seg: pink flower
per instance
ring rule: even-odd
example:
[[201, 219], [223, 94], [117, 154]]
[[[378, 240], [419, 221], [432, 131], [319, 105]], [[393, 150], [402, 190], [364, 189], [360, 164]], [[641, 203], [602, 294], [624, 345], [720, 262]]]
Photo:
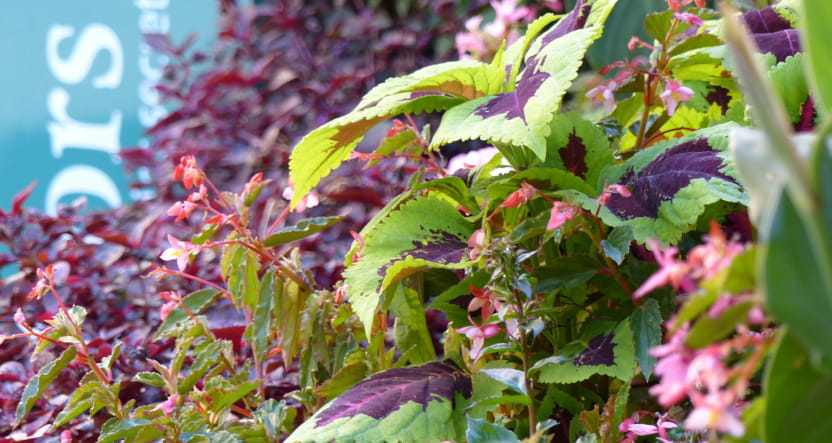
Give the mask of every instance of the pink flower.
[[660, 98], [664, 103], [667, 109], [667, 113], [670, 117], [674, 114], [677, 107], [680, 102], [688, 101], [693, 96], [694, 91], [687, 87], [682, 86], [679, 82], [673, 80], [669, 80], [666, 86], [666, 90], [660, 94]]
[[596, 196], [596, 201], [601, 205], [606, 205], [613, 194], [618, 194], [625, 198], [629, 198], [631, 194], [630, 190], [625, 186], [618, 184], [612, 184], [605, 187], [604, 191], [597, 197]]
[[700, 8], [705, 8], [705, 0], [667, 0], [669, 7], [676, 12], [680, 12], [681, 7], [691, 3], [695, 2], [696, 6]]
[[691, 393], [691, 398], [694, 408], [684, 423], [686, 429], [694, 431], [706, 431], [711, 429], [737, 437], [743, 436], [745, 431], [744, 425], [738, 417], [738, 413], [734, 405], [735, 401], [733, 392], [727, 391], [718, 391], [710, 392], [706, 395], [695, 391]]
[[189, 201], [182, 201], [174, 203], [167, 211], [167, 215], [171, 216], [175, 216], [175, 223], [183, 220], [189, 216], [197, 206], [196, 204]]
[[[319, 205], [320, 201], [317, 195], [314, 191], [310, 191], [297, 205], [294, 210], [298, 213], [302, 213], [308, 208], [315, 207]], [[282, 193], [282, 197], [287, 200], [292, 200], [294, 191], [292, 186], [287, 186]]]
[[526, 6], [517, 7], [515, 0], [508, 0], [498, 1], [492, 0], [490, 3], [496, 14], [496, 20], [508, 24], [520, 21], [528, 21], [534, 17], [534, 11]]
[[469, 53], [479, 57], [485, 52], [485, 43], [479, 34], [479, 27], [483, 19], [483, 16], [474, 16], [465, 21], [465, 28], [469, 31], [465, 33], [458, 33], [455, 38], [455, 43], [460, 59], [471, 58]]
[[470, 151], [466, 153], [457, 155], [451, 158], [446, 168], [446, 173], [450, 175], [454, 174], [457, 171], [464, 169], [469, 169], [481, 166], [487, 164], [498, 152], [497, 148], [493, 147], [487, 147], [477, 150]]
[[744, 246], [738, 242], [728, 240], [716, 222], [712, 220], [709, 235], [704, 237], [706, 242], [693, 248], [688, 255], [688, 261], [693, 271], [694, 277], [707, 279], [716, 275], [724, 268], [731, 264], [734, 257], [744, 250]]
[[534, 187], [525, 182], [523, 182], [520, 189], [513, 192], [500, 204], [498, 208], [516, 208], [526, 203], [534, 197], [537, 191]]
[[177, 181], [181, 179], [185, 188], [189, 189], [195, 186], [199, 186], [203, 184], [205, 180], [205, 173], [199, 168], [193, 155], [186, 155], [180, 158], [180, 163], [175, 167], [173, 178]]
[[24, 314], [21, 308], [18, 308], [15, 313], [13, 317], [13, 319], [16, 323], [20, 324], [24, 324], [26, 323], [26, 319]]
[[685, 398], [691, 386], [689, 374], [693, 352], [684, 344], [689, 330], [689, 324], [685, 323], [682, 327], [673, 334], [667, 343], [651, 349], [650, 354], [659, 359], [655, 367], [655, 373], [661, 377], [659, 384], [652, 386], [649, 391], [651, 395], [657, 396], [660, 404], [665, 407], [675, 404]]
[[575, 206], [559, 201], [555, 201], [551, 210], [550, 217], [546, 227], [546, 231], [553, 231], [559, 228], [568, 221], [572, 220], [574, 216], [580, 213], [580, 210]]
[[167, 302], [163, 304], [160, 308], [160, 319], [163, 321], [167, 318], [170, 313], [178, 307], [178, 302], [170, 301], [172, 302]]
[[472, 342], [471, 349], [469, 355], [471, 359], [475, 360], [479, 357], [483, 347], [485, 339], [493, 337], [503, 329], [496, 323], [488, 323], [484, 320], [482, 325], [478, 324], [469, 317], [472, 324], [473, 325], [460, 328], [457, 328], [457, 332], [465, 334]]
[[677, 290], [682, 289], [688, 292], [694, 289], [693, 284], [687, 275], [690, 271], [690, 267], [685, 261], [677, 261], [675, 257], [678, 251], [676, 247], [669, 247], [665, 250], [661, 252], [657, 241], [651, 239], [647, 242], [653, 251], [655, 259], [660, 266], [660, 269], [644, 282], [633, 294], [634, 298], [639, 298], [659, 287], [670, 284]]
[[701, 18], [694, 14], [686, 12], [682, 13], [675, 12], [674, 15], [675, 18], [682, 21], [687, 24], [696, 28], [700, 27], [704, 24]]
[[201, 248], [189, 242], [179, 240], [168, 233], [168, 240], [171, 245], [171, 247], [164, 250], [160, 257], [164, 261], [176, 260], [179, 271], [183, 272], [188, 266], [191, 254], [196, 254], [199, 250]]
[[722, 356], [721, 347], [717, 345], [711, 345], [704, 349], [699, 351], [690, 362], [688, 369], [688, 384], [692, 386], [703, 384], [711, 392], [718, 391], [729, 379], [728, 371], [722, 362]]
[[605, 84], [601, 84], [590, 90], [584, 96], [591, 99], [594, 101], [599, 101], [603, 103], [605, 111], [608, 113], [612, 112], [615, 106], [615, 98], [613, 92], [617, 87], [617, 83], [613, 80]]
[[155, 410], [161, 410], [166, 416], [170, 416], [176, 409], [179, 398], [179, 394], [174, 394], [170, 396], [164, 401], [152, 409]]

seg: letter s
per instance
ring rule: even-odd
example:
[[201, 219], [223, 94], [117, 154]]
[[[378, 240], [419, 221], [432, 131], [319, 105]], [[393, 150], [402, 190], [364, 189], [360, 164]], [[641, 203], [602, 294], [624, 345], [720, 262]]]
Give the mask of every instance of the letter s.
[[124, 60], [123, 51], [118, 37], [110, 27], [95, 23], [85, 27], [81, 33], [77, 43], [72, 49], [68, 58], [61, 58], [58, 52], [58, 47], [63, 40], [73, 36], [75, 32], [74, 27], [66, 25], [52, 25], [47, 34], [47, 61], [51, 71], [60, 81], [66, 84], [78, 84], [87, 76], [99, 51], [106, 50], [111, 54], [111, 63], [109, 69], [104, 73], [94, 78], [92, 82], [95, 88], [115, 88], [120, 84], [123, 74]]

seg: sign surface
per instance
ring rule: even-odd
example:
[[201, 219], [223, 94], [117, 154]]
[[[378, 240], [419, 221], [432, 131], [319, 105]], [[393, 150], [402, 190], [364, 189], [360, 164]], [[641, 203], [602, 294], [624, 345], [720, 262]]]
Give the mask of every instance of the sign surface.
[[143, 131], [169, 112], [157, 102], [159, 98], [153, 87], [160, 77], [168, 58], [151, 50], [142, 37], [143, 33], [167, 33], [176, 45], [192, 34], [200, 35], [196, 47], [204, 49], [215, 32], [218, 9], [216, 3], [202, 0], [141, 0], [123, 1], [101, 0], [39, 0], [32, 2], [11, 2], [5, 5], [0, 20], [0, 50], [4, 55], [0, 77], [0, 176], [0, 208], [9, 209], [13, 196], [34, 180], [39, 182], [26, 204], [54, 214], [59, 203], [68, 203], [84, 194], [91, 208], [116, 207], [129, 200], [149, 197], [128, 192], [127, 175], [117, 154], [123, 148], [141, 146]]

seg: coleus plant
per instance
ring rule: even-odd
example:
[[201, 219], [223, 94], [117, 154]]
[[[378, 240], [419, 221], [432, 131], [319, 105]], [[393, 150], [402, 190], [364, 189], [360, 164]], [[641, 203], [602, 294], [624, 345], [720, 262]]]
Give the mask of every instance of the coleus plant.
[[[652, 433], [666, 438], [690, 438], [698, 432], [721, 432], [739, 436], [745, 432], [736, 408], [773, 340], [759, 333], [772, 325], [761, 313], [762, 299], [754, 294], [753, 253], [723, 234], [720, 222], [747, 242], [753, 237], [744, 215], [748, 196], [728, 150], [730, 131], [749, 124], [742, 96], [732, 74], [737, 71], [723, 41], [722, 19], [707, 9], [681, 11], [679, 2], [670, 2], [671, 10], [647, 16], [646, 26], [656, 43], [634, 41], [653, 50], [652, 59], [615, 63], [602, 72], [620, 72], [590, 95], [607, 101], [606, 114], [559, 113], [563, 96], [572, 84], [587, 48], [600, 34], [614, 1], [578, 1], [571, 13], [561, 17], [543, 16], [530, 24], [524, 36], [498, 52], [490, 63], [468, 60], [432, 66], [386, 82], [370, 91], [355, 110], [314, 130], [297, 145], [290, 160], [291, 178], [297, 192], [293, 205], [323, 177], [347, 159], [367, 131], [381, 121], [402, 113], [441, 112], [442, 119], [427, 147], [432, 150], [451, 142], [478, 139], [496, 146], [495, 159], [463, 175], [448, 175], [431, 161], [406, 192], [387, 205], [361, 232], [347, 260], [345, 286], [349, 301], [368, 336], [387, 330], [387, 316], [394, 317], [394, 340], [403, 361], [424, 365], [429, 359], [422, 305], [443, 311], [450, 321], [445, 337], [445, 355], [473, 372], [472, 400], [467, 409], [467, 439], [539, 437], [552, 430], [571, 439], [593, 437], [607, 441]], [[397, 421], [396, 408], [388, 406], [389, 415], [362, 414], [360, 409], [374, 410], [358, 385], [321, 410], [350, 410], [337, 425], [315, 416], [289, 439], [316, 442], [316, 431], [333, 438], [344, 425], [354, 436]], [[764, 34], [782, 29], [757, 30], [771, 79], [782, 88], [793, 79], [804, 85], [798, 45], [784, 47]], [[650, 414], [629, 407], [630, 392], [651, 382], [654, 371], [663, 380], [650, 389], [664, 408], [690, 397], [694, 408], [685, 424], [661, 414], [658, 426], [638, 423]], [[717, 375], [702, 393], [692, 384], [674, 384], [674, 376], [708, 360]], [[745, 16], [745, 22], [775, 22], [790, 29], [797, 15], [787, 3]], [[810, 127], [811, 100], [807, 94], [789, 97], [791, 122]], [[375, 161], [397, 153], [390, 142], [375, 155], [355, 155]], [[758, 334], [752, 341], [731, 337], [736, 327]], [[433, 156], [402, 142], [399, 153]], [[679, 261], [677, 244], [684, 244], [689, 258]], [[672, 343], [651, 351], [660, 344], [665, 327]], [[690, 296], [678, 300], [662, 285]], [[710, 229], [702, 247], [691, 247]], [[663, 327], [680, 302], [681, 310]], [[653, 251], [654, 258], [640, 246], [646, 243]], [[660, 270], [649, 278], [655, 261]], [[724, 362], [732, 351], [740, 357]]]

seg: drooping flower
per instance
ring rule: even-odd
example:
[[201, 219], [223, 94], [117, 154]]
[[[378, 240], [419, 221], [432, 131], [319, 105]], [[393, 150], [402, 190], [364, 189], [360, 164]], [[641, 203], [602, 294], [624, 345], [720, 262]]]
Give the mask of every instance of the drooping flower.
[[568, 221], [572, 220], [575, 216], [580, 213], [580, 209], [570, 204], [559, 201], [555, 201], [551, 210], [549, 220], [546, 227], [546, 231], [553, 231], [559, 228]]
[[688, 292], [694, 289], [693, 283], [688, 276], [691, 268], [687, 262], [683, 261], [677, 261], [675, 258], [679, 250], [675, 247], [669, 247], [663, 251], [655, 240], [650, 239], [647, 244], [652, 248], [655, 259], [661, 268], [645, 281], [633, 294], [634, 298], [639, 298], [661, 286], [671, 284], [673, 288], [677, 290], [681, 289]]
[[735, 405], [735, 394], [731, 391], [712, 391], [705, 394], [695, 391], [690, 394], [694, 408], [684, 422], [685, 429], [696, 431], [714, 430], [738, 437], [744, 436], [745, 430], [744, 426], [738, 415]]
[[674, 80], [668, 80], [665, 91], [660, 94], [660, 98], [664, 103], [667, 110], [667, 114], [672, 117], [679, 103], [690, 100], [695, 91], [687, 87], [683, 86], [678, 82]]
[[687, 12], [681, 13], [676, 12], [674, 15], [675, 18], [682, 21], [687, 24], [695, 28], [701, 27], [704, 23], [700, 17], [692, 13]]
[[520, 189], [513, 192], [500, 204], [498, 208], [516, 208], [528, 202], [533, 198], [537, 191], [534, 187], [525, 182], [523, 182]]
[[615, 102], [614, 91], [618, 86], [616, 81], [612, 80], [604, 84], [599, 85], [589, 90], [585, 95], [588, 98], [594, 101], [598, 101], [602, 102], [606, 112], [609, 113], [615, 108]]
[[[295, 208], [295, 212], [300, 213], [304, 212], [308, 208], [310, 208], [318, 206], [320, 202], [318, 195], [314, 191], [310, 191], [307, 195], [302, 198]], [[293, 197], [294, 191], [292, 185], [285, 187], [282, 193], [282, 197], [287, 200], [291, 201]]]
[[189, 216], [197, 206], [196, 204], [189, 201], [180, 201], [173, 204], [167, 211], [167, 215], [171, 216], [175, 216], [175, 223], [183, 220]]
[[469, 355], [472, 360], [475, 360], [479, 357], [483, 347], [485, 339], [492, 337], [499, 333], [503, 329], [495, 322], [488, 323], [487, 320], [483, 320], [482, 325], [478, 324], [468, 316], [472, 324], [473, 325], [460, 328], [457, 328], [457, 332], [464, 334], [472, 341], [471, 349]]
[[695, 3], [698, 8], [705, 8], [705, 0], [667, 0], [668, 5], [672, 10], [676, 12], [680, 12], [681, 7], [691, 3]]
[[173, 178], [177, 181], [181, 179], [185, 188], [190, 189], [195, 186], [198, 187], [204, 183], [206, 177], [204, 172], [199, 168], [193, 155], [185, 155], [180, 158], [180, 163], [175, 167]]
[[446, 168], [446, 174], [451, 175], [462, 169], [470, 169], [484, 165], [490, 161], [499, 151], [494, 147], [488, 147], [470, 151], [466, 153], [457, 155], [451, 158]]

